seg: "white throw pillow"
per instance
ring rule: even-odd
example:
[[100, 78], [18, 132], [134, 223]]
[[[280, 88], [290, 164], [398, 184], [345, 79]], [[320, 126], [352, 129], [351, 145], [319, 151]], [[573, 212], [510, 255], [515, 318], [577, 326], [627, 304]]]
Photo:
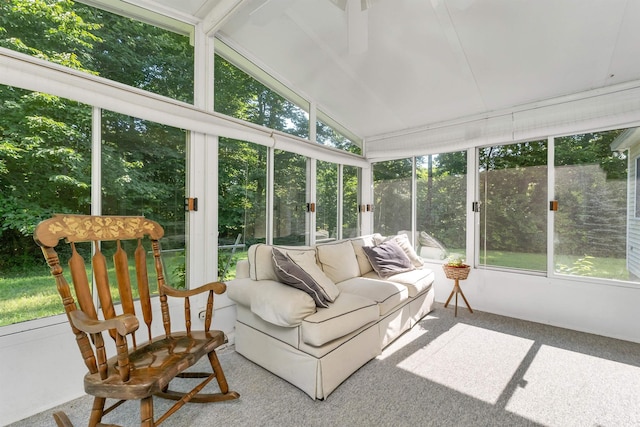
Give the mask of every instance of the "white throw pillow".
[[309, 251], [300, 252], [296, 251], [289, 251], [288, 255], [290, 259], [303, 269], [322, 287], [329, 302], [334, 302], [336, 297], [339, 295], [340, 291], [333, 281], [324, 273], [317, 263], [316, 258], [316, 253]]
[[389, 239], [395, 241], [405, 253], [411, 261], [413, 265], [417, 268], [421, 268], [424, 264], [424, 260], [416, 253], [409, 240], [407, 235], [403, 234], [398, 235], [394, 236]]
[[347, 240], [335, 243], [318, 245], [316, 249], [318, 257], [324, 272], [335, 284], [351, 278], [360, 276], [360, 268], [351, 242]]

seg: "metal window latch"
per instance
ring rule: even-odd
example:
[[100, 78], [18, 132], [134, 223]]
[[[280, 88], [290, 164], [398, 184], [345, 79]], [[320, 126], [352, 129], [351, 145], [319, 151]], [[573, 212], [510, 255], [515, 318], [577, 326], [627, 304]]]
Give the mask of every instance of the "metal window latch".
[[307, 203], [306, 206], [306, 211], [309, 212], [315, 212], [316, 204], [314, 203]]
[[473, 203], [472, 201], [472, 211], [478, 213], [480, 212], [480, 203], [482, 203], [478, 201], [474, 201]]
[[553, 200], [551, 201], [550, 202], [550, 211], [557, 211], [558, 209], [558, 202], [557, 200]]
[[185, 198], [184, 206], [184, 210], [187, 212], [192, 211], [197, 211], [198, 209], [198, 198]]

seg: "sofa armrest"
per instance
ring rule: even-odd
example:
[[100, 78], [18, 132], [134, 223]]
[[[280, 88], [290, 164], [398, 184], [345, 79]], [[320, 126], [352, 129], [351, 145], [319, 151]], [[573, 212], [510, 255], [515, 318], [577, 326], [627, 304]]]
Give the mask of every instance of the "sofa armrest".
[[294, 327], [300, 324], [304, 318], [316, 312], [316, 305], [312, 298], [306, 293], [293, 287], [271, 280], [256, 281], [251, 297], [251, 311], [262, 319], [275, 325], [286, 327]]
[[247, 307], [251, 307], [251, 302], [252, 294], [258, 282], [248, 278], [237, 278], [227, 282], [227, 294], [230, 299], [236, 303]]
[[227, 282], [227, 294], [229, 298], [238, 304], [246, 307], [262, 319], [275, 325], [286, 327], [298, 326], [305, 317], [316, 312], [316, 305], [312, 298], [306, 293], [293, 287], [271, 280], [253, 280], [249, 278], [237, 278]]
[[246, 258], [237, 262], [236, 271], [236, 278], [239, 279], [249, 278], [250, 277], [249, 262]]

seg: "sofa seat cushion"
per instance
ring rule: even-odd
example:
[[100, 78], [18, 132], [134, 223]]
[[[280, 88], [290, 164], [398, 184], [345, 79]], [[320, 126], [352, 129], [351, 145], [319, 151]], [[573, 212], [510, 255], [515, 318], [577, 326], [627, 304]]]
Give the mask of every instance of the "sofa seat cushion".
[[278, 326], [291, 327], [299, 325], [304, 318], [316, 312], [316, 305], [313, 299], [306, 293], [300, 290], [273, 280], [262, 280], [258, 283], [254, 283], [250, 307], [252, 312], [264, 320]]
[[379, 315], [383, 316], [390, 312], [396, 307], [408, 299], [409, 295], [407, 287], [397, 283], [382, 280], [378, 278], [356, 277], [339, 283], [338, 286], [342, 293], [348, 293], [362, 296], [373, 300], [378, 304], [379, 310]]
[[302, 335], [302, 341], [308, 345], [317, 346], [323, 345], [333, 340], [344, 336], [370, 323], [377, 321], [379, 316], [379, 309], [377, 303], [371, 299], [363, 297], [358, 295], [341, 292], [334, 302], [330, 304], [328, 308], [318, 308], [315, 314], [308, 315], [302, 321], [300, 330]]
[[[405, 286], [408, 291], [409, 297], [413, 298], [426, 290], [432, 285], [435, 276], [432, 270], [424, 268], [396, 274], [385, 279], [384, 280]], [[380, 279], [374, 271], [364, 276], [368, 278], [376, 278]]]

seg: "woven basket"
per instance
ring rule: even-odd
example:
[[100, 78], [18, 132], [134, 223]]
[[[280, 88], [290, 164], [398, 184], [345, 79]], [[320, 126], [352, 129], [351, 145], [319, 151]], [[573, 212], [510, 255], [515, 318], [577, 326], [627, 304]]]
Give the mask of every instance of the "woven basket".
[[443, 265], [443, 269], [447, 278], [452, 279], [464, 280], [468, 277], [470, 270], [470, 266], [466, 265], [458, 267], [449, 266], [447, 265]]

